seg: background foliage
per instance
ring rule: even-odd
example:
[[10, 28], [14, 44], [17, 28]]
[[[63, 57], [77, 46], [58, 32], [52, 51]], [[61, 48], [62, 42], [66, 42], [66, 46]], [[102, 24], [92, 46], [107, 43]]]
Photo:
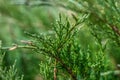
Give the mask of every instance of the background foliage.
[[[0, 38], [1, 42], [0, 47], [1, 52], [0, 55], [0, 75], [1, 73], [0, 79], [7, 80], [9, 79], [4, 77], [7, 76], [13, 80], [20, 80], [18, 79], [28, 80], [82, 80], [80, 79], [87, 80], [119, 80], [120, 73], [119, 69], [120, 67], [119, 62], [120, 64], [119, 58], [120, 54], [120, 31], [119, 27], [120, 17], [120, 9], [119, 0], [59, 0], [61, 1], [55, 0], [0, 0]], [[17, 77], [12, 78], [11, 74], [12, 75]], [[25, 77], [21, 77], [22, 74]], [[13, 75], [16, 74], [18, 75]]]

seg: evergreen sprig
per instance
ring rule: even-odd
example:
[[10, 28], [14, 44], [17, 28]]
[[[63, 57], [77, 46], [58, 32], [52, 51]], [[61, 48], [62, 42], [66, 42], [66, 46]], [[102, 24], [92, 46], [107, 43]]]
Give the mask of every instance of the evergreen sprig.
[[18, 76], [17, 73], [17, 69], [15, 67], [16, 62], [11, 66], [9, 68], [4, 66], [3, 63], [4, 63], [3, 59], [4, 60], [5, 53], [3, 53], [2, 48], [2, 41], [0, 41], [0, 80], [23, 80], [23, 74], [22, 76]]
[[[91, 48], [89, 47], [85, 48], [81, 47], [79, 38], [79, 31], [80, 31], [76, 26], [78, 25], [77, 21], [75, 25], [70, 24], [70, 23], [67, 18], [65, 19], [61, 17], [61, 14], [59, 17], [59, 21], [56, 22], [58, 23], [53, 26], [53, 34], [44, 34], [44, 33], [40, 35], [36, 34], [32, 34], [28, 33], [26, 34], [30, 36], [35, 40], [32, 46], [37, 48], [33, 49], [36, 51], [34, 52], [38, 52], [47, 56], [52, 59], [51, 64], [52, 65], [45, 66], [47, 70], [43, 70], [46, 71], [46, 75], [47, 74], [49, 70], [51, 74], [51, 69], [51, 67], [55, 67], [53, 68], [58, 70], [57, 71], [56, 74], [53, 69], [53, 71], [58, 79], [58, 73], [59, 75], [62, 70], [63, 74], [67, 73], [66, 75], [72, 76], [71, 77], [72, 80], [87, 79], [104, 79], [104, 77], [100, 75], [101, 73], [102, 72], [107, 71], [107, 67], [110, 65], [105, 63], [109, 61], [105, 60], [107, 59], [102, 48], [102, 46], [99, 42], [95, 41], [96, 42], [99, 49], [98, 48], [98, 52], [92, 52]], [[83, 19], [86, 19], [86, 15], [85, 17], [81, 17], [81, 20], [77, 20], [81, 22], [78, 23], [81, 24], [86, 20]], [[44, 65], [43, 62], [40, 66]], [[44, 77], [48, 78], [50, 77], [46, 76], [48, 77], [44, 76]], [[55, 76], [54, 79], [55, 80], [56, 80]], [[40, 72], [42, 72], [41, 70]], [[51, 75], [50, 73], [49, 75]], [[56, 66], [53, 66], [54, 65]], [[109, 80], [109, 77], [108, 78]]]

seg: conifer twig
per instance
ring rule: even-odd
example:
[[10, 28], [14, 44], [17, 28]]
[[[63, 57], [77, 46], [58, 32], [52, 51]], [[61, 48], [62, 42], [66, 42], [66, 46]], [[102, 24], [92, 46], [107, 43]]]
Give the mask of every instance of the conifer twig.
[[55, 57], [57, 61], [59, 61], [63, 68], [65, 68], [65, 70], [69, 73], [73, 80], [77, 80], [76, 76], [72, 70], [72, 69], [69, 68], [60, 58], [56, 57]]
[[116, 71], [111, 71], [103, 72], [102, 71], [101, 76], [111, 75], [109, 74], [119, 75], [120, 74], [120, 70], [114, 70]]
[[[50, 57], [55, 58], [53, 59], [57, 59], [55, 60], [60, 63], [63, 68], [67, 71], [72, 78], [73, 80], [77, 80], [77, 78], [73, 71], [72, 70], [72, 69], [67, 66], [64, 62], [65, 61], [63, 61], [58, 57], [54, 55], [53, 54], [52, 52], [44, 49], [38, 49], [41, 51], [45, 53], [48, 53]], [[59, 53], [58, 52], [58, 54], [59, 54]]]
[[116, 27], [118, 26], [112, 25], [110, 25], [110, 26], [114, 32], [120, 36], [120, 30]]
[[32, 49], [36, 49], [36, 47], [32, 46], [25, 46], [15, 45], [11, 47], [3, 47], [0, 49], [5, 50], [14, 50], [18, 48], [27, 48]]
[[57, 80], [57, 66], [56, 68], [57, 64], [57, 60], [55, 58], [54, 69], [54, 80]]
[[117, 26], [112, 24], [108, 23], [109, 22], [105, 19], [100, 18], [96, 13], [91, 12], [91, 14], [92, 14], [97, 18], [98, 18], [103, 22], [107, 24], [111, 27], [114, 32], [120, 36], [120, 31]]

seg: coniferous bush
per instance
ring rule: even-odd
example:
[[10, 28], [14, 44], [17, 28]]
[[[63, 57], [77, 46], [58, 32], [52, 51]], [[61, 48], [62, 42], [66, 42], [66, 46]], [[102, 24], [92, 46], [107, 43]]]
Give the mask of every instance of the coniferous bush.
[[[99, 80], [119, 80], [119, 73], [120, 75], [119, 66], [119, 51], [120, 53], [119, 46], [120, 42], [119, 39], [120, 35], [119, 26], [120, 26], [119, 22], [120, 4], [119, 6], [120, 0], [59, 0], [61, 1], [55, 0], [37, 1], [27, 0], [22, 2], [22, 3], [11, 1], [11, 3], [1, 0], [0, 7], [0, 16], [3, 20], [1, 25], [6, 26], [4, 23], [11, 26], [10, 30], [11, 36], [12, 34], [12, 39], [9, 39], [10, 43], [17, 43], [10, 47], [1, 47], [1, 50], [7, 50], [7, 53], [18, 48], [18, 53], [12, 52], [18, 56], [7, 54], [9, 59], [11, 57], [17, 57], [17, 59], [23, 68], [19, 70], [22, 70], [26, 80], [33, 80], [32, 77], [29, 77], [39, 73], [43, 80]], [[59, 14], [59, 20], [57, 16], [58, 14], [53, 13], [49, 11], [49, 9], [54, 11], [58, 11], [63, 14]], [[7, 38], [0, 36], [3, 40], [3, 44], [8, 45], [5, 43]], [[49, 14], [43, 14], [46, 8], [49, 12]], [[15, 38], [24, 39], [26, 40], [21, 40], [22, 44]], [[3, 70], [0, 71], [10, 74], [9, 71]], [[29, 50], [22, 50], [19, 48], [25, 48], [23, 49], [29, 48]], [[16, 34], [12, 33], [12, 30], [16, 30]], [[12, 22], [6, 21], [8, 19], [12, 20]], [[30, 66], [35, 63], [35, 67]], [[9, 69], [15, 73], [17, 72], [11, 69]], [[26, 64], [28, 60], [31, 63]], [[1, 75], [6, 76], [3, 72]], [[23, 54], [25, 53], [33, 53], [31, 54]], [[36, 68], [37, 71], [33, 72]], [[53, 10], [57, 8], [59, 10]], [[41, 28], [43, 30], [37, 30]], [[40, 68], [38, 70], [38, 64]], [[26, 65], [23, 67], [22, 64]], [[15, 29], [12, 26], [16, 27]], [[19, 35], [19, 37], [15, 36]], [[19, 68], [19, 64], [18, 67]]]
[[[30, 36], [34, 39], [35, 39], [34, 45], [32, 45], [32, 46], [35, 51], [44, 55], [47, 56], [48, 62], [41, 62], [40, 67], [40, 72], [43, 76], [44, 75], [45, 80], [48, 79], [52, 80], [61, 79], [61, 80], [63, 79], [67, 80], [69, 77], [73, 80], [77, 80], [81, 79], [85, 80], [87, 79], [94, 80], [99, 79], [97, 80], [107, 79], [111, 79], [115, 76], [110, 74], [106, 76], [104, 76], [104, 73], [110, 70], [112, 70], [112, 66], [109, 65], [111, 64], [109, 61], [107, 57], [104, 52], [104, 48], [99, 42], [99, 41], [94, 38], [94, 42], [97, 43], [94, 45], [95, 49], [97, 49], [96, 51], [92, 50], [92, 46], [88, 44], [89, 45], [85, 48], [80, 45], [81, 44], [80, 42], [79, 35], [80, 30], [77, 28], [79, 24], [85, 23], [84, 22], [87, 16], [84, 15], [83, 17], [74, 24], [72, 26], [68, 20], [68, 19], [63, 20], [60, 15], [60, 19], [61, 20], [57, 21], [56, 25], [53, 26], [53, 31], [50, 32], [52, 33], [44, 33], [39, 35], [35, 34], [32, 34], [26, 33]], [[51, 79], [51, 77], [54, 73], [54, 75]], [[114, 78], [117, 79], [117, 78], [118, 77]], [[63, 76], [64, 75], [66, 76]], [[60, 77], [57, 77], [58, 76]]]

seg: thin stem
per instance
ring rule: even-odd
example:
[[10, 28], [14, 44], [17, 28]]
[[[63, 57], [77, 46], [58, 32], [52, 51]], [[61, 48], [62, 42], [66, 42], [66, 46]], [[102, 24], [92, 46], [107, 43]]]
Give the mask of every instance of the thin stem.
[[72, 69], [69, 68], [60, 58], [56, 57], [55, 57], [57, 61], [59, 61], [63, 68], [69, 73], [73, 80], [77, 80], [76, 76], [72, 70]]
[[57, 64], [57, 60], [55, 58], [54, 70], [54, 80], [57, 80], [57, 66], [56, 68]]
[[[73, 71], [72, 70], [72, 69], [67, 66], [64, 62], [65, 61], [62, 61], [59, 57], [58, 55], [58, 57], [54, 55], [53, 54], [51, 51], [48, 51], [44, 49], [40, 49], [40, 51], [43, 51], [45, 53], [49, 53], [49, 55], [48, 56], [53, 58], [57, 60], [56, 61], [60, 63], [61, 65], [68, 73], [72, 78], [72, 80], [77, 80], [77, 78]], [[38, 52], [39, 52], [39, 51], [38, 50]]]
[[16, 46], [8, 47], [3, 47], [0, 49], [5, 50], [13, 50], [19, 48], [25, 48], [32, 49], [36, 49], [36, 47], [32, 46], [22, 46], [14, 45]]

